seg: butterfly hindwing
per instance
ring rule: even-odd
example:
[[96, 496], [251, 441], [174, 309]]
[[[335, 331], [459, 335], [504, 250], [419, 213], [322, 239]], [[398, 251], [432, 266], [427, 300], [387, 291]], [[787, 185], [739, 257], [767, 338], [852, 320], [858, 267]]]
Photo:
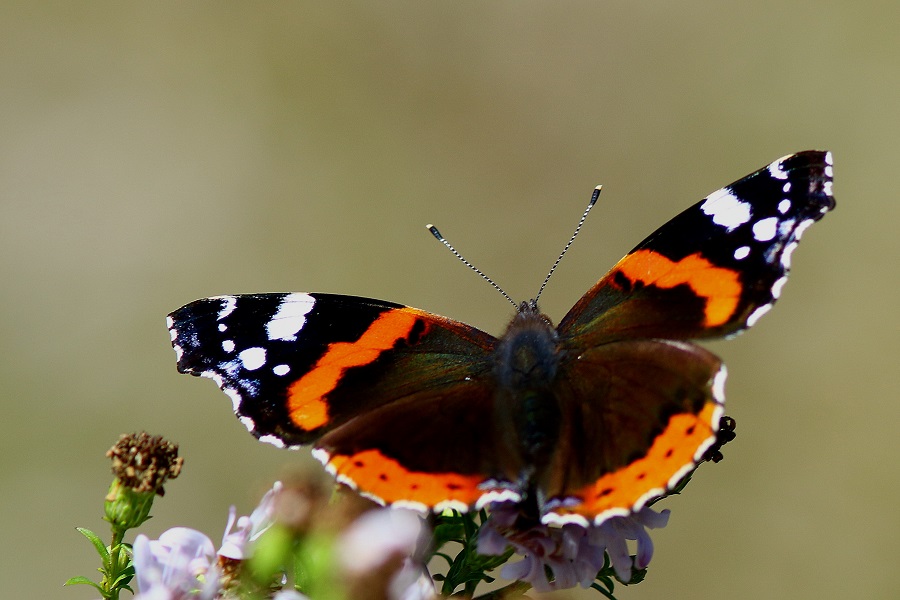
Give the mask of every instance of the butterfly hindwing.
[[725, 370], [720, 360], [710, 352], [691, 343], [657, 340], [625, 340], [588, 349], [572, 360], [562, 361], [558, 375], [557, 396], [563, 415], [560, 443], [544, 487], [550, 499], [551, 513], [563, 519], [574, 514], [596, 522], [640, 508], [648, 501], [663, 495], [699, 463], [704, 453], [715, 441], [723, 409]]
[[576, 303], [557, 328], [563, 337], [575, 338], [572, 344], [588, 347], [613, 340], [648, 338], [685, 339], [728, 336], [754, 324], [779, 296], [789, 271], [791, 255], [805, 229], [833, 208], [831, 152], [807, 151], [779, 159], [764, 168], [712, 194], [669, 221], [630, 252]]
[[314, 454], [339, 481], [349, 485], [382, 504], [397, 504], [420, 509], [454, 508], [462, 511], [512, 487], [511, 483], [524, 467], [517, 459], [517, 455], [503, 452], [495, 419], [496, 399], [494, 380], [486, 374], [446, 384], [440, 389], [421, 390], [407, 397], [365, 413], [328, 433], [315, 444]]

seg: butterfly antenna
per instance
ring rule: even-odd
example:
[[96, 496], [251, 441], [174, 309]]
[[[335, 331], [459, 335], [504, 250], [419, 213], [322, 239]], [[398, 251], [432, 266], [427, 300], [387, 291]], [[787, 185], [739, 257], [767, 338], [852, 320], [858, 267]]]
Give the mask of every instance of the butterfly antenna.
[[540, 296], [544, 290], [549, 280], [579, 233], [589, 213], [598, 200], [602, 187], [598, 185], [595, 189], [590, 200], [571, 237], [558, 257], [547, 275], [533, 301], [536, 305]]
[[512, 305], [518, 309], [518, 306], [512, 298], [490, 278], [463, 257], [442, 235], [434, 225], [428, 224], [426, 227], [436, 239], [444, 245], [463, 263], [479, 275], [504, 296]]

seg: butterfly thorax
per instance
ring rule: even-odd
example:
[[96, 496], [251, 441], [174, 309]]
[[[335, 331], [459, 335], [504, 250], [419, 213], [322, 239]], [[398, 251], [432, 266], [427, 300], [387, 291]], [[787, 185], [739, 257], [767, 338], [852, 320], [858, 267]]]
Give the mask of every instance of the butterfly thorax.
[[558, 364], [558, 336], [548, 317], [540, 312], [535, 304], [523, 302], [516, 314], [501, 337], [494, 353], [494, 368], [498, 383], [503, 387], [521, 392], [543, 389], [550, 385], [555, 376]]
[[534, 302], [522, 304], [494, 351], [494, 372], [497, 384], [497, 421], [504, 433], [503, 443], [521, 457], [524, 463], [533, 467], [529, 473], [516, 473], [517, 478], [530, 478], [539, 474], [548, 463], [559, 436], [560, 410], [553, 388], [559, 361], [559, 347], [558, 336], [549, 319], [539, 311]]

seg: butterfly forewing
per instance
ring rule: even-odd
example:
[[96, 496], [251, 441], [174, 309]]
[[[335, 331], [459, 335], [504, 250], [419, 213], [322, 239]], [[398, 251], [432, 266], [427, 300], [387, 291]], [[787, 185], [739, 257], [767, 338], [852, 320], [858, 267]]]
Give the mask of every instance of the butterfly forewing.
[[792, 253], [805, 229], [833, 208], [831, 153], [810, 150], [783, 158], [714, 193], [669, 221], [626, 255], [616, 266], [579, 300], [557, 327], [563, 338], [573, 338], [574, 347], [587, 347], [613, 340], [648, 338], [681, 339], [721, 337], [753, 325], [773, 305], [786, 281]]
[[169, 327], [181, 372], [212, 378], [234, 403], [235, 412], [253, 434], [276, 445], [293, 446], [311, 442], [353, 418], [381, 406], [421, 393], [431, 393], [490, 371], [490, 356], [495, 339], [471, 326], [401, 305], [351, 296], [295, 293], [226, 296], [203, 299], [184, 306], [169, 316]]

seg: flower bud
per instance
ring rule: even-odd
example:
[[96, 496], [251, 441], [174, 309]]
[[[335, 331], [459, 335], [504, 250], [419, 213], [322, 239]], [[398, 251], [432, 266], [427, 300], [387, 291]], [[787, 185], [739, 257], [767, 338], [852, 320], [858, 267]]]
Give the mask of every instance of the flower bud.
[[110, 522], [115, 530], [120, 532], [137, 527], [147, 520], [155, 495], [164, 495], [163, 485], [168, 479], [177, 477], [183, 465], [183, 458], [178, 457], [178, 446], [165, 440], [160, 436], [151, 436], [145, 432], [134, 434], [122, 435], [118, 441], [106, 454], [113, 461], [112, 470], [115, 478], [110, 487], [105, 504], [105, 519]]

